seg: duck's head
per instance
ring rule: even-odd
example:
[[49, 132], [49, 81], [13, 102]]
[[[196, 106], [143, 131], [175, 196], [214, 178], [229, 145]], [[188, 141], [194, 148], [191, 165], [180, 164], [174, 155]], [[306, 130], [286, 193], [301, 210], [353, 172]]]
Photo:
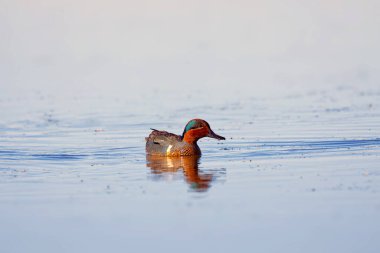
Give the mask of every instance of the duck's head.
[[182, 140], [190, 144], [195, 143], [201, 138], [206, 137], [214, 138], [220, 140], [225, 140], [225, 138], [221, 136], [214, 133], [207, 122], [201, 119], [194, 119], [189, 121], [185, 127], [185, 128], [182, 135]]

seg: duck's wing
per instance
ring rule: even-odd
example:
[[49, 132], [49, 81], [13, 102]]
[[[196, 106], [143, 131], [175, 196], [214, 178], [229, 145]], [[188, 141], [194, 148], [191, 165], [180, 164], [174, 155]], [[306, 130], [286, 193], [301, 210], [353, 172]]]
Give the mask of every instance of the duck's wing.
[[150, 135], [146, 138], [147, 143], [149, 142], [153, 144], [164, 146], [172, 145], [173, 144], [179, 141], [181, 141], [181, 137], [178, 135], [164, 131], [160, 131], [155, 129], [151, 129], [153, 130]]

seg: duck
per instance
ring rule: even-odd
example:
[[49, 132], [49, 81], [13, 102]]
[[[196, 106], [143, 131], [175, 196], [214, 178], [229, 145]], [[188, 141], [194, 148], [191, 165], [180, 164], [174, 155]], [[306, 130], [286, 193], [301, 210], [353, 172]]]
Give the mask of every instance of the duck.
[[211, 128], [209, 124], [205, 120], [199, 119], [191, 119], [186, 125], [182, 134], [183, 135], [177, 135], [166, 131], [162, 131], [151, 128], [152, 131], [149, 136], [145, 138], [146, 140], [146, 151], [147, 155], [158, 156], [174, 157], [187, 156], [201, 156], [201, 151], [197, 143], [198, 140], [205, 137], [213, 138], [219, 140], [225, 140], [225, 137], [216, 134]]

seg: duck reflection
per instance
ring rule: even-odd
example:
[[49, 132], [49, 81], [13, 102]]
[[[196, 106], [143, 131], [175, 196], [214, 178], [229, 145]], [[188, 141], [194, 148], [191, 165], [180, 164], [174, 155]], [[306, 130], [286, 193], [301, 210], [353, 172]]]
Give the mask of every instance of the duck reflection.
[[170, 157], [165, 157], [151, 156], [147, 155], [146, 159], [147, 161], [147, 165], [151, 170], [152, 174], [157, 175], [165, 175], [174, 174], [182, 169], [186, 182], [189, 184], [191, 189], [202, 192], [206, 191], [210, 186], [213, 179], [213, 174], [200, 172], [198, 168], [200, 157], [192, 156]]

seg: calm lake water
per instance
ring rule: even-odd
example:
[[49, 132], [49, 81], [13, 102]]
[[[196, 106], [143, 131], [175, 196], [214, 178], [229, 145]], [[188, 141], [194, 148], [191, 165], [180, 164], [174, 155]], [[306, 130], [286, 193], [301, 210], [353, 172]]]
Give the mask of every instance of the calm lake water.
[[[307, 88], [268, 94], [251, 92], [195, 91], [169, 91], [160, 89], [113, 94], [91, 91], [61, 94], [45, 92], [40, 90], [14, 94], [3, 93], [0, 98], [0, 252], [193, 252], [197, 251], [226, 252], [379, 252], [380, 214], [380, 89], [338, 86], [322, 89]], [[150, 160], [145, 155], [145, 138], [150, 132], [150, 127], [181, 134], [188, 119], [202, 118], [208, 121], [215, 132], [227, 138], [224, 142], [205, 138], [199, 142], [203, 155], [199, 160], [190, 158]]]

